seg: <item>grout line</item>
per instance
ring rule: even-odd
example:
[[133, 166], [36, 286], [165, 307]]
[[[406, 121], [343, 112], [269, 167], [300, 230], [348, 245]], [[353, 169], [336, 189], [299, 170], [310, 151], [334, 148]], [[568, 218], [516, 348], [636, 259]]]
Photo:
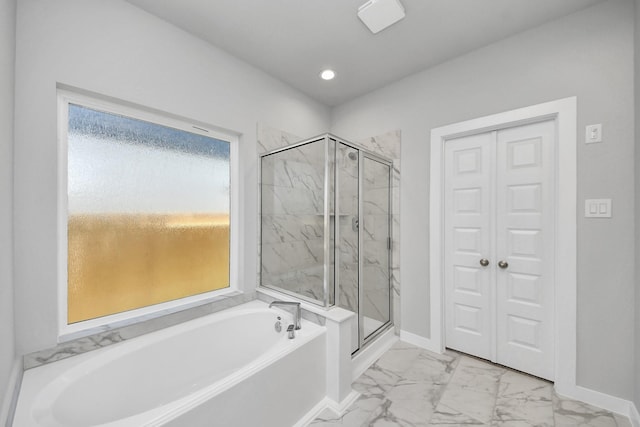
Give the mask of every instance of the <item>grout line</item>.
[[[448, 378], [445, 385], [444, 383], [439, 394], [437, 402], [435, 403], [431, 417], [428, 421], [429, 425], [431, 425], [431, 422], [436, 413], [436, 411], [439, 406], [441, 402], [442, 398], [446, 392], [452, 380], [458, 369], [461, 358], [461, 356], [459, 353], [455, 353], [454, 358], [453, 369]], [[428, 350], [422, 350], [430, 353], [432, 353]]]

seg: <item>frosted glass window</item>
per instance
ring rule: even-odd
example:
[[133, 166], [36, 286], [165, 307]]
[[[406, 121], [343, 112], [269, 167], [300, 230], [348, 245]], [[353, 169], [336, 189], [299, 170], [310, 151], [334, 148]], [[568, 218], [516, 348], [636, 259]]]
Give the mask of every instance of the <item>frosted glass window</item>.
[[120, 115], [68, 103], [68, 324], [83, 321], [229, 287], [230, 263], [230, 143], [210, 137]]

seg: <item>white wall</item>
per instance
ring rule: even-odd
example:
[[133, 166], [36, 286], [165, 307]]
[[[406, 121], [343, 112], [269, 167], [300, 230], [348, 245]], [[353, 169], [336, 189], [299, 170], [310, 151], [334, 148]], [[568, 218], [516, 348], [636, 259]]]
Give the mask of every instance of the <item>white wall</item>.
[[12, 390], [7, 390], [10, 371], [15, 359], [13, 305], [12, 248], [12, 217], [13, 203], [12, 199], [13, 131], [14, 72], [16, 0], [0, 0], [0, 7], [0, 424], [4, 424], [2, 409], [4, 393], [6, 389], [8, 394]]
[[552, 100], [572, 96], [578, 96], [578, 136], [583, 141], [585, 124], [603, 123], [605, 143], [596, 145], [578, 144], [578, 213], [585, 198], [613, 198], [613, 216], [612, 220], [588, 220], [578, 217], [578, 352], [577, 375], [579, 385], [628, 399], [633, 396], [634, 343], [634, 203], [633, 176], [634, 172], [633, 109], [633, 41], [634, 13], [632, 0], [613, 0], [486, 47], [405, 79], [332, 110], [332, 132], [352, 140], [394, 129], [402, 130], [401, 239], [402, 267], [402, 329], [429, 338], [428, 286], [429, 268], [428, 238], [428, 198], [430, 129], [443, 125]]
[[250, 289], [256, 284], [256, 244], [257, 180], [256, 123], [261, 122], [304, 136], [325, 132], [329, 125], [329, 110], [262, 72], [125, 2], [117, 0], [64, 0], [54, 1], [23, 0], [18, 5], [17, 55], [16, 61], [15, 224], [16, 340], [19, 354], [56, 345], [57, 211], [56, 178], [58, 173], [56, 143], [56, 84], [61, 83], [132, 102], [241, 133], [240, 149], [242, 190], [241, 211], [244, 227], [240, 280]]

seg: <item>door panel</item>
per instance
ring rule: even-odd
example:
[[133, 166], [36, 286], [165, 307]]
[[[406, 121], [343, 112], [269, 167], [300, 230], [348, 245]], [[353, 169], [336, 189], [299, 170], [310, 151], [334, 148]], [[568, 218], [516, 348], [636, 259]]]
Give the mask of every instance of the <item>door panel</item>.
[[553, 379], [554, 297], [553, 271], [554, 265], [554, 235], [553, 148], [555, 133], [554, 120], [500, 130], [497, 136], [497, 234], [496, 248], [498, 257], [508, 263], [508, 268], [498, 268], [496, 277], [497, 313], [497, 362], [548, 379]]
[[491, 242], [490, 232], [491, 220], [489, 213], [491, 209], [491, 173], [490, 168], [492, 135], [488, 133], [456, 139], [445, 144], [445, 180], [446, 184], [444, 205], [445, 229], [445, 283], [450, 284], [445, 288], [446, 314], [446, 341], [448, 347], [490, 359], [492, 342], [491, 319], [492, 306], [491, 269], [480, 265], [480, 259], [490, 258]]
[[389, 323], [391, 314], [390, 299], [390, 187], [391, 169], [389, 165], [377, 161], [364, 154], [362, 160], [363, 174], [362, 191], [363, 209], [362, 214], [363, 238], [363, 252], [362, 263], [363, 279], [361, 283], [362, 293], [362, 320], [361, 331], [365, 341], [373, 334], [385, 325]]
[[[359, 260], [360, 254], [358, 229], [359, 207], [359, 151], [345, 144], [338, 142], [336, 146], [336, 178], [337, 200], [336, 205], [337, 231], [339, 241], [337, 246], [336, 265], [336, 305], [352, 312], [359, 313]], [[351, 322], [352, 326], [351, 343], [352, 354], [360, 348], [359, 322]]]

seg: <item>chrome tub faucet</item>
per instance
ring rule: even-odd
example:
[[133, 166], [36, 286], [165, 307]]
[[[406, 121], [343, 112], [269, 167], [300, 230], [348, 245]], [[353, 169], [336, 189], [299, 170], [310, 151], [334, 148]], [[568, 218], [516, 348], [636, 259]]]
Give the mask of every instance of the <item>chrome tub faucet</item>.
[[[289, 307], [294, 307], [293, 316], [293, 322], [294, 322], [293, 326], [295, 330], [301, 330], [301, 311], [300, 302], [278, 301], [274, 301], [269, 304], [269, 308], [274, 306]], [[287, 330], [290, 332], [290, 339], [291, 337], [291, 331]]]

